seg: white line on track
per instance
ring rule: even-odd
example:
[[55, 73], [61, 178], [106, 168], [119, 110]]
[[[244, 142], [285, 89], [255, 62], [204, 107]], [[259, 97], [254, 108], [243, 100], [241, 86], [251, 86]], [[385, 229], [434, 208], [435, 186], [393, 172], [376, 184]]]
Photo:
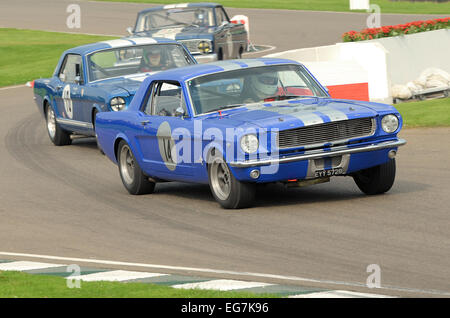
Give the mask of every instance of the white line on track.
[[0, 90], [5, 90], [18, 88], [27, 87], [27, 85], [25, 84], [20, 84], [22, 85], [9, 86], [0, 88]]
[[[365, 284], [361, 283], [313, 279], [301, 277], [248, 272], [242, 272], [204, 268], [199, 268], [150, 264], [103, 260], [78, 258], [34, 254], [3, 252], [0, 251], [0, 255], [21, 257], [36, 258], [72, 262], [91, 263], [95, 264], [110, 265], [126, 266], [163, 269], [179, 271], [198, 272], [214, 274], [220, 274], [225, 275], [255, 277], [261, 278], [282, 280], [286, 281], [312, 283], [324, 284], [351, 287], [367, 288]], [[379, 291], [384, 290], [394, 292], [401, 292], [425, 294], [444, 296], [450, 296], [450, 292], [446, 291], [432, 290], [427, 290], [411, 288], [390, 286], [382, 286], [376, 290]]]

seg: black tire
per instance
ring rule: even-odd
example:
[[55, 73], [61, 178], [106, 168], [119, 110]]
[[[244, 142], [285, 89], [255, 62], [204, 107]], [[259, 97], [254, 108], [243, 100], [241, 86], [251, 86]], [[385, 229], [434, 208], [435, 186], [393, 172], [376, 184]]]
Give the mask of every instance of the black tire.
[[395, 159], [390, 159], [387, 163], [363, 170], [356, 173], [353, 177], [355, 182], [360, 190], [364, 193], [368, 195], [374, 195], [384, 193], [390, 190], [394, 182], [395, 178], [396, 170], [396, 166]]
[[155, 187], [155, 183], [150, 181], [147, 176], [145, 176], [134, 156], [128, 144], [123, 140], [119, 143], [117, 155], [119, 171], [123, 184], [130, 194], [137, 195], [153, 193]]
[[[246, 183], [238, 181], [233, 175], [226, 162], [221, 155], [217, 154], [211, 156], [208, 161], [208, 173], [210, 189], [216, 201], [225, 209], [238, 209], [250, 207], [254, 201], [255, 193], [255, 185], [251, 183]], [[223, 177], [218, 176], [220, 170], [224, 172]], [[226, 188], [226, 190], [222, 189]]]
[[70, 137], [70, 133], [62, 129], [56, 120], [56, 117], [53, 108], [47, 102], [44, 107], [45, 107], [45, 115], [47, 131], [50, 139], [54, 145], [59, 146], [69, 145], [73, 142]]

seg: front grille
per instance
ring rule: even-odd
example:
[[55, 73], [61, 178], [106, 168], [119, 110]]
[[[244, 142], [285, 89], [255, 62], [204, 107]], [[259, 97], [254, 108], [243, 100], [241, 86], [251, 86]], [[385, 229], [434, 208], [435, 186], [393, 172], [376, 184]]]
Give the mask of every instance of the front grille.
[[343, 142], [350, 139], [369, 136], [374, 134], [375, 130], [375, 122], [374, 118], [360, 118], [354, 119], [333, 122], [320, 124], [298, 128], [280, 131], [278, 134], [278, 143], [279, 149], [282, 149], [298, 147], [306, 147], [314, 145], [320, 145], [331, 142], [335, 143], [339, 141]]

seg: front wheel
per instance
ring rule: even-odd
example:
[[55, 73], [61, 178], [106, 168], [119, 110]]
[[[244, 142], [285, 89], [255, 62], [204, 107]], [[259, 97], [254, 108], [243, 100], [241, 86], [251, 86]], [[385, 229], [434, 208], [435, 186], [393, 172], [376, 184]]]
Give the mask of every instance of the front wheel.
[[355, 182], [361, 191], [366, 194], [371, 195], [380, 194], [389, 191], [393, 184], [395, 179], [396, 170], [396, 166], [395, 159], [390, 159], [387, 163], [370, 168], [362, 170], [356, 173], [353, 177]]
[[236, 209], [250, 207], [253, 201], [255, 194], [255, 188], [254, 184], [241, 182], [234, 177], [223, 157], [218, 155], [215, 155], [209, 160], [208, 169], [209, 182], [211, 191], [215, 199], [223, 208], [230, 209]]
[[53, 144], [57, 146], [70, 145], [72, 141], [69, 133], [61, 128], [57, 122], [55, 113], [52, 107], [48, 104], [46, 104], [45, 109], [46, 124], [49, 137], [53, 143]]
[[123, 184], [130, 194], [137, 195], [153, 193], [155, 187], [155, 183], [150, 181], [144, 174], [134, 156], [128, 144], [123, 140], [119, 143], [118, 152], [118, 161], [119, 171]]

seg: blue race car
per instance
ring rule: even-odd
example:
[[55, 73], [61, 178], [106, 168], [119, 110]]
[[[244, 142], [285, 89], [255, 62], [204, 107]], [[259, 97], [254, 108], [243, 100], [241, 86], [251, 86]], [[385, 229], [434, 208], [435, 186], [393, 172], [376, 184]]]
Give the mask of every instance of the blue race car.
[[155, 7], [139, 12], [134, 28], [127, 29], [130, 34], [157, 37], [171, 38], [183, 43], [199, 62], [207, 62], [225, 59], [241, 58], [243, 52], [247, 51], [248, 43], [248, 34], [243, 24], [237, 23], [231, 23], [229, 18], [222, 5], [215, 3], [187, 3], [183, 4], [174, 4]]
[[361, 190], [367, 194], [379, 194], [390, 190], [395, 178], [395, 157], [398, 147], [405, 144], [405, 140], [396, 137], [402, 126], [402, 118], [394, 106], [368, 102], [332, 99], [325, 89], [302, 64], [290, 60], [262, 58], [224, 61], [179, 68], [158, 73], [144, 80], [127, 111], [102, 113], [97, 116], [96, 123], [99, 145], [110, 159], [118, 165], [123, 185], [132, 194], [152, 193], [158, 181], [179, 181], [209, 184], [214, 198], [225, 208], [243, 208], [252, 204], [257, 183], [281, 182], [289, 186], [300, 186], [329, 181], [332, 176], [352, 176]]
[[196, 64], [195, 60], [182, 45], [173, 40], [141, 37], [135, 38], [131, 37], [122, 39], [100, 42], [81, 46], [67, 50], [62, 55], [51, 78], [34, 80], [34, 98], [40, 112], [45, 116], [49, 137], [56, 146], [71, 144], [70, 134], [74, 133], [89, 136], [95, 136], [94, 120], [97, 113], [108, 111], [120, 111], [127, 108], [142, 81], [149, 75], [162, 70]]

